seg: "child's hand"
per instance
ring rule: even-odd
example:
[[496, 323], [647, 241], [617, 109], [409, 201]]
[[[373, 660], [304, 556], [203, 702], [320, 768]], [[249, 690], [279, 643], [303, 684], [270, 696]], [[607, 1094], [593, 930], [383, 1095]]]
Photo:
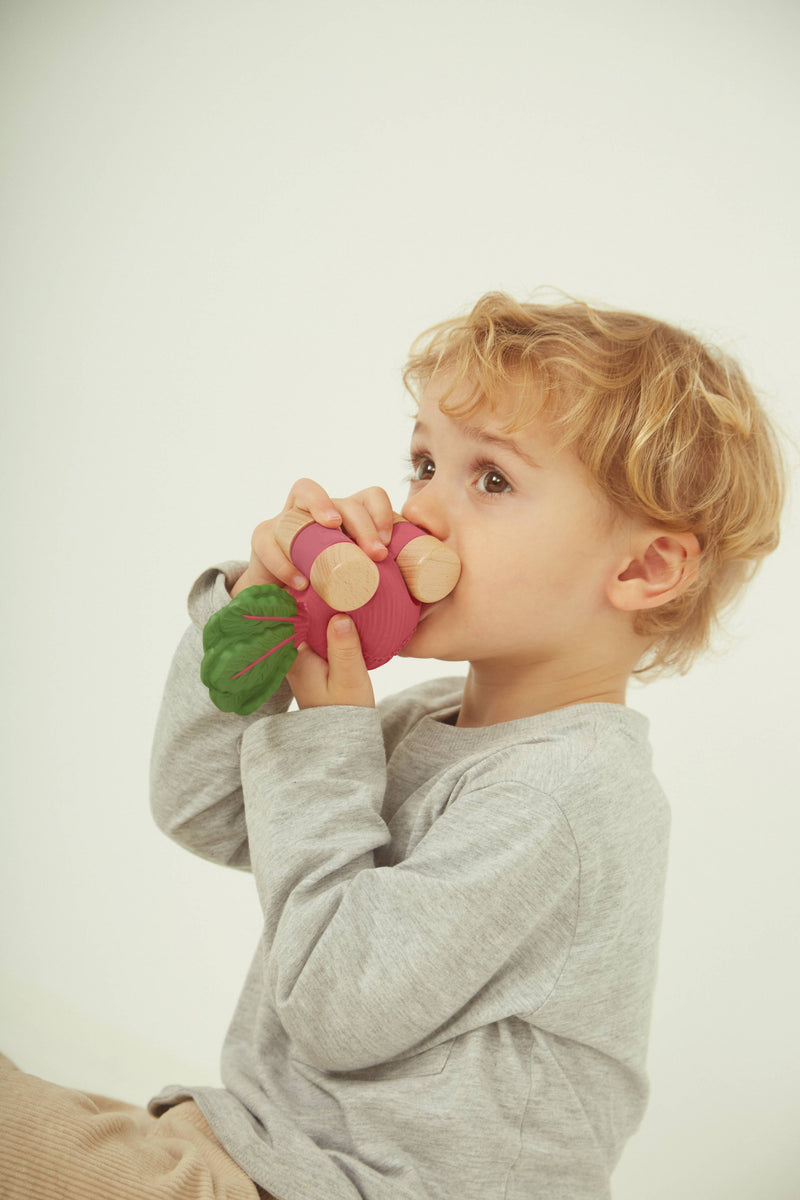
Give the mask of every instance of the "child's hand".
[[287, 679], [300, 709], [333, 705], [349, 705], [374, 708], [374, 695], [369, 675], [365, 665], [357, 631], [351, 619], [343, 614], [332, 617], [327, 630], [328, 662], [317, 655], [305, 643], [299, 650], [297, 658], [287, 674]]
[[282, 514], [294, 508], [300, 508], [308, 512], [318, 524], [331, 528], [342, 528], [375, 562], [385, 558], [393, 527], [393, 513], [389, 497], [383, 489], [376, 487], [366, 489], [346, 499], [332, 500], [320, 485], [309, 479], [301, 479], [293, 485], [281, 514], [258, 525], [252, 536], [250, 564], [230, 592], [233, 597], [246, 588], [258, 584], [275, 584], [302, 589], [308, 582], [282, 550], [275, 537], [275, 527]]
[[[231, 590], [232, 596], [255, 584], [276, 584], [302, 590], [308, 583], [283, 551], [275, 536], [275, 527], [283, 514], [298, 507], [308, 512], [316, 522], [329, 528], [342, 528], [370, 558], [378, 562], [385, 558], [393, 529], [394, 515], [389, 497], [383, 489], [377, 487], [366, 489], [346, 499], [332, 500], [320, 485], [309, 479], [301, 479], [293, 485], [281, 514], [260, 524], [252, 535], [250, 564]], [[304, 644], [287, 677], [300, 708], [337, 704], [374, 707], [374, 695], [355, 627], [350, 619], [343, 615], [331, 619], [327, 633], [329, 658], [327, 662]], [[336, 627], [341, 620], [347, 625], [343, 632]]]

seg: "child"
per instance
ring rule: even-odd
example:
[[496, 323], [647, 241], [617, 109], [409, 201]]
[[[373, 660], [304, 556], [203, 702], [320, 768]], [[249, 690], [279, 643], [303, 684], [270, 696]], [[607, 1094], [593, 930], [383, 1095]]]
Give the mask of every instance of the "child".
[[[457, 550], [463, 571], [453, 593], [425, 610], [405, 655], [469, 663], [468, 676], [416, 686], [377, 707], [352, 622], [335, 616], [328, 629], [329, 663], [302, 649], [279, 693], [249, 718], [219, 713], [200, 682], [201, 630], [211, 614], [251, 583], [298, 583], [268, 520], [256, 528], [249, 565], [212, 568], [195, 584], [189, 603], [193, 623], [174, 657], [153, 752], [153, 807], [159, 825], [187, 848], [211, 860], [253, 872], [263, 913], [263, 933], [223, 1050], [223, 1088], [168, 1087], [145, 1114], [7, 1073], [18, 1100], [36, 1085], [41, 1127], [64, 1129], [58, 1189], [20, 1196], [71, 1195], [64, 1182], [81, 1176], [80, 1196], [272, 1195], [283, 1200], [598, 1200], [609, 1195], [609, 1175], [646, 1108], [645, 1060], [667, 854], [669, 809], [651, 770], [646, 720], [624, 704], [632, 673], [686, 669], [707, 643], [715, 620], [777, 541], [784, 475], [775, 437], [738, 365], [683, 332], [639, 315], [592, 310], [583, 304], [533, 305], [490, 293], [467, 315], [425, 334], [405, 373], [419, 400], [404, 516]], [[316, 483], [301, 479], [288, 499], [328, 526], [342, 525], [375, 561], [385, 557], [392, 517], [390, 501], [379, 487], [335, 501]]]

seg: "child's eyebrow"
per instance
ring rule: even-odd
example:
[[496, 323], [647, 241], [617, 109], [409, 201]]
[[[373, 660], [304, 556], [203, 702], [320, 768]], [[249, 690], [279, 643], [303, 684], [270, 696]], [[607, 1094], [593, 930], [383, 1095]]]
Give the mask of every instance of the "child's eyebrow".
[[[458, 425], [467, 438], [514, 454], [528, 465], [534, 468], [539, 468], [541, 464], [523, 449], [515, 438], [509, 435], [503, 435], [491, 433], [479, 426], [468, 424], [459, 420]], [[428, 437], [428, 429], [423, 422], [417, 421], [414, 427], [412, 436]]]

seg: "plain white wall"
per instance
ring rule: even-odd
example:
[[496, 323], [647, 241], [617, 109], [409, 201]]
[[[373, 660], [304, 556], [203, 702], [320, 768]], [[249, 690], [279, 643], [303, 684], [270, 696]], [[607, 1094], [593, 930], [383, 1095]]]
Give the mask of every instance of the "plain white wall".
[[[788, 0], [524, 3], [519, 0], [255, 3], [5, 0], [1, 12], [2, 145], [3, 647], [3, 1048], [29, 1071], [142, 1102], [169, 1080], [216, 1082], [218, 1051], [259, 929], [258, 904], [250, 878], [196, 861], [158, 834], [147, 810], [148, 749], [168, 660], [185, 623], [184, 595], [198, 570], [223, 557], [247, 555], [251, 527], [279, 509], [294, 477], [311, 474], [337, 495], [379, 481], [401, 502], [409, 409], [398, 374], [413, 335], [497, 287], [525, 297], [542, 284], [686, 324], [741, 356], [780, 422], [797, 435], [798, 8]], [[651, 1057], [653, 1103], [617, 1174], [616, 1200], [777, 1200], [797, 1194], [797, 774], [797, 517], [788, 517], [785, 539], [730, 624], [734, 649], [683, 678], [632, 691], [630, 702], [652, 717], [656, 764], [674, 805], [674, 837]], [[377, 694], [440, 671], [438, 664], [392, 663], [376, 674]]]

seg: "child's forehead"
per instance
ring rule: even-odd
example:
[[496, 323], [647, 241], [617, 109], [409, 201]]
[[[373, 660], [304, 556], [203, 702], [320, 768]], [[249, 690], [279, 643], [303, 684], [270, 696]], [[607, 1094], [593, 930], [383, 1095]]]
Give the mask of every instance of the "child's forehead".
[[501, 383], [489, 383], [471, 376], [457, 379], [447, 372], [441, 372], [431, 377], [423, 386], [419, 400], [419, 409], [435, 406], [446, 416], [461, 422], [465, 421], [474, 429], [480, 429], [493, 433], [515, 434], [540, 422], [551, 406], [546, 388], [542, 385], [536, 386], [529, 380], [510, 377]]
[[474, 440], [493, 440], [511, 439], [518, 444], [546, 439], [552, 415], [547, 406], [543, 392], [534, 393], [531, 388], [511, 383], [488, 394], [479, 385], [468, 379], [455, 383], [445, 377], [430, 380], [423, 388], [418, 400], [415, 429], [424, 428], [436, 420], [438, 413], [461, 432]]

